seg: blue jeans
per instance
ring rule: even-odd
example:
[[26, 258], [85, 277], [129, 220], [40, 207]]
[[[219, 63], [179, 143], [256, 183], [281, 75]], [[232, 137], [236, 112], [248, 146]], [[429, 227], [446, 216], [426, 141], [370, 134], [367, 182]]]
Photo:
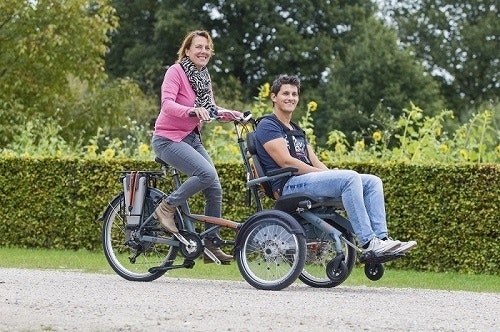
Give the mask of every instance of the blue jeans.
[[[178, 189], [174, 190], [166, 199], [169, 204], [174, 206], [178, 206], [185, 202], [190, 197], [196, 193], [201, 191], [205, 198], [205, 215], [215, 217], [221, 217], [222, 199], [222, 189], [217, 172], [211, 159], [201, 142], [199, 135], [195, 133], [191, 133], [184, 139], [180, 142], [175, 142], [162, 136], [153, 136], [152, 141], [152, 146], [155, 153], [158, 157], [179, 171], [189, 176]], [[206, 228], [212, 227], [210, 224], [206, 224]]]
[[310, 173], [291, 177], [285, 185], [282, 192], [282, 196], [294, 193], [310, 193], [319, 196], [337, 198], [341, 197], [343, 204], [359, 243], [362, 246], [366, 244], [374, 237], [383, 238], [388, 236], [385, 208], [383, 185], [381, 179], [376, 176], [368, 174], [360, 174], [351, 170], [329, 170], [327, 171]]

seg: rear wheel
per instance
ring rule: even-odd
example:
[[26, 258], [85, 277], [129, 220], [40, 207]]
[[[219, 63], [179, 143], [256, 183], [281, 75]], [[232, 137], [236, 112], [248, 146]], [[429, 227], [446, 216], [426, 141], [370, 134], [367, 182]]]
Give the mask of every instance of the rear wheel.
[[292, 233], [287, 225], [282, 221], [271, 216], [255, 222], [246, 229], [241, 247], [235, 253], [240, 272], [246, 281], [255, 288], [265, 290], [280, 290], [287, 287], [293, 283], [301, 272], [304, 264], [306, 248], [305, 245], [305, 237], [301, 234]]
[[[329, 263], [334, 260], [337, 255], [335, 249], [335, 243], [329, 235], [314, 228], [308, 224], [310, 229], [306, 230], [307, 236], [307, 250], [306, 261], [302, 272], [298, 278], [307, 285], [317, 288], [329, 288], [337, 286], [344, 282], [351, 273], [356, 261], [356, 251], [345, 242], [341, 240], [342, 242], [343, 253], [344, 257], [342, 261], [342, 270], [334, 271], [327, 272], [332, 269]], [[353, 235], [345, 232], [343, 235], [347, 241], [354, 243]]]
[[[126, 212], [124, 197], [123, 193], [113, 200], [105, 213], [102, 234], [102, 241], [105, 257], [112, 268], [117, 274], [126, 279], [132, 281], [152, 281], [162, 276], [166, 270], [156, 271], [150, 274], [149, 269], [153, 267], [165, 267], [172, 264], [178, 254], [179, 248], [147, 241], [139, 241], [138, 229], [127, 229]], [[148, 216], [153, 213], [155, 208], [154, 199], [150, 188], [148, 188], [144, 204], [143, 215]], [[145, 235], [155, 236], [159, 235], [166, 238], [171, 238], [172, 235], [164, 232], [161, 227], [152, 227], [143, 231]]]

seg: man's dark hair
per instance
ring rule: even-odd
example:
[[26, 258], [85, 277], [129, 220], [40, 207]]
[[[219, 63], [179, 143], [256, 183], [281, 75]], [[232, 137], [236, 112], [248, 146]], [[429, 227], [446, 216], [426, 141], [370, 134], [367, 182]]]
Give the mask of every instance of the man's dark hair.
[[282, 85], [287, 84], [292, 85], [297, 87], [299, 95], [300, 95], [300, 80], [297, 76], [293, 75], [281, 75], [275, 79], [271, 87], [271, 93], [275, 94], [276, 95], [280, 90], [282, 86]]

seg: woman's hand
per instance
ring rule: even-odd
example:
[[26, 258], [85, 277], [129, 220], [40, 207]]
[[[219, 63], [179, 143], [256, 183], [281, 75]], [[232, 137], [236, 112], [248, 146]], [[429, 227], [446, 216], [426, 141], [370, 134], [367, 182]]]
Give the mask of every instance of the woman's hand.
[[203, 107], [196, 107], [198, 108], [194, 108], [192, 112], [194, 113], [196, 117], [197, 117], [202, 121], [209, 121], [211, 120], [209, 112]]
[[219, 108], [218, 117], [219, 115], [219, 121], [231, 121], [244, 119], [244, 114], [238, 111]]

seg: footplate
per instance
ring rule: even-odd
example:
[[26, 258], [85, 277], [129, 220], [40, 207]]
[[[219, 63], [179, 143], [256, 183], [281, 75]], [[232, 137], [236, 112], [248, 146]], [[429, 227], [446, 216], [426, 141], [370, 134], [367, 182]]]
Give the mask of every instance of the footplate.
[[371, 251], [368, 252], [363, 254], [359, 257], [359, 261], [362, 263], [373, 264], [380, 264], [400, 258], [405, 256], [405, 254], [401, 253], [378, 254], [377, 254]]

